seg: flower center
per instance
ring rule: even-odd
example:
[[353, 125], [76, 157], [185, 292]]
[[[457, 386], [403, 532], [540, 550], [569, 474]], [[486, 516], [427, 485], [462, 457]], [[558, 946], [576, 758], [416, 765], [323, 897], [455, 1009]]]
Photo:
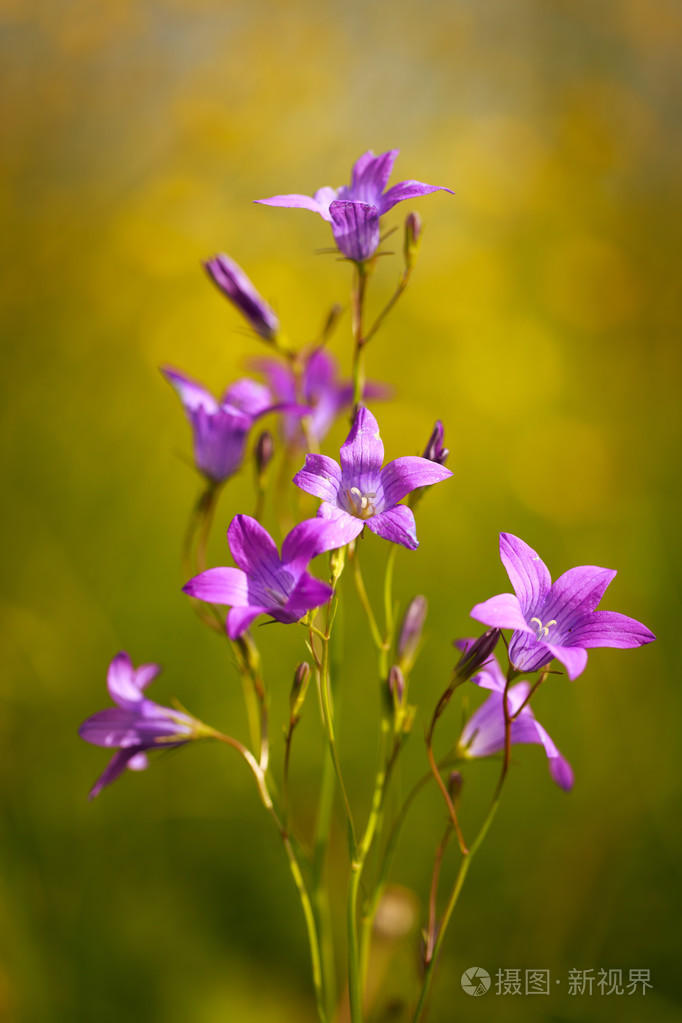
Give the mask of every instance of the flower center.
[[346, 488], [345, 493], [349, 507], [348, 509], [350, 513], [359, 518], [366, 519], [373, 516], [376, 511], [374, 501], [376, 498], [376, 492], [368, 492], [364, 494], [356, 487]]
[[530, 624], [536, 623], [536, 638], [541, 641], [545, 639], [548, 635], [550, 627], [557, 624], [556, 620], [549, 620], [545, 626], [537, 616], [530, 619]]

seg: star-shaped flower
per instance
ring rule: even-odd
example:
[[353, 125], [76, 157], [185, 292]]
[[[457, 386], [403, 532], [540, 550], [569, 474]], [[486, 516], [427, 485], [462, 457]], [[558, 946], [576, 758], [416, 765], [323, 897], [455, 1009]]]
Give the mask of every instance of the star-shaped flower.
[[334, 590], [327, 584], [313, 577], [305, 570], [313, 556], [338, 547], [335, 531], [326, 523], [318, 519], [305, 520], [294, 527], [283, 541], [281, 559], [274, 542], [267, 531], [254, 519], [246, 515], [236, 515], [228, 529], [228, 542], [233, 559], [239, 567], [220, 567], [209, 569], [190, 580], [182, 589], [188, 595], [208, 602], [232, 607], [227, 616], [227, 631], [230, 639], [238, 639], [258, 615], [267, 614], [279, 622], [289, 624], [299, 621], [310, 610], [328, 602]]
[[514, 629], [509, 648], [510, 661], [515, 668], [525, 672], [537, 670], [547, 665], [555, 657], [564, 664], [571, 679], [578, 677], [587, 665], [587, 649], [594, 647], [634, 648], [652, 641], [656, 638], [647, 627], [635, 620], [619, 613], [596, 609], [616, 571], [592, 566], [581, 566], [568, 570], [552, 584], [548, 569], [535, 551], [515, 535], [500, 533], [500, 555], [516, 594], [503, 593], [477, 605], [471, 611], [471, 617], [489, 626]]
[[366, 407], [359, 407], [353, 426], [340, 451], [340, 465], [329, 457], [318, 454], [308, 454], [303, 468], [295, 476], [293, 482], [303, 490], [323, 500], [317, 516], [333, 521], [336, 527], [338, 546], [345, 545], [357, 537], [365, 526], [378, 535], [413, 550], [418, 547], [414, 516], [411, 509], [398, 503], [413, 490], [445, 480], [453, 474], [445, 467], [419, 456], [402, 456], [383, 467], [384, 449], [376, 419]]
[[204, 725], [182, 712], [164, 707], [144, 697], [143, 692], [162, 669], [156, 664], [144, 664], [134, 669], [128, 653], [120, 652], [112, 661], [108, 669], [107, 682], [108, 690], [117, 707], [103, 710], [89, 717], [79, 728], [79, 735], [86, 741], [99, 746], [118, 749], [88, 795], [90, 799], [95, 798], [104, 787], [112, 782], [126, 769], [144, 770], [148, 763], [146, 753], [151, 750], [178, 746], [207, 733]]
[[327, 186], [320, 188], [312, 197], [299, 194], [279, 195], [255, 201], [268, 206], [303, 208], [317, 213], [330, 223], [339, 250], [349, 259], [359, 262], [369, 259], [377, 249], [380, 239], [379, 219], [399, 202], [429, 194], [437, 190], [453, 191], [443, 186], [435, 186], [412, 180], [402, 181], [384, 192], [399, 150], [395, 149], [375, 156], [371, 150], [362, 155], [354, 164], [351, 184], [337, 189]]
[[[470, 680], [484, 689], [492, 690], [487, 701], [478, 708], [467, 722], [458, 741], [457, 751], [459, 756], [466, 758], [486, 757], [503, 751], [505, 747], [505, 724], [504, 703], [505, 677], [494, 655], [491, 655], [484, 668]], [[523, 706], [531, 687], [527, 682], [521, 682], [510, 687], [507, 694], [509, 716], [513, 718], [511, 725], [511, 744], [541, 744], [546, 752], [550, 773], [555, 783], [568, 792], [573, 786], [573, 771], [567, 760], [562, 756], [549, 735], [536, 719], [529, 705]], [[518, 717], [513, 717], [521, 709]]]

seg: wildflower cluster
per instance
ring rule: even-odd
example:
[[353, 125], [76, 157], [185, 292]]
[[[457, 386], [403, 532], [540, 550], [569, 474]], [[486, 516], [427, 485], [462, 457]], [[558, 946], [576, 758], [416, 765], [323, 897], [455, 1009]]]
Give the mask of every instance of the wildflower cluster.
[[[337, 882], [330, 853], [335, 834], [347, 834], [345, 973], [351, 1022], [362, 1023], [371, 1007], [371, 950], [402, 890], [391, 887], [393, 855], [413, 802], [429, 781], [439, 788], [447, 812], [445, 832], [436, 847], [412, 1016], [414, 1023], [423, 1019], [441, 946], [471, 860], [490, 827], [510, 769], [512, 746], [535, 743], [545, 750], [552, 780], [566, 792], [573, 787], [573, 770], [530, 707], [557, 660], [572, 680], [585, 671], [588, 650], [596, 646], [630, 648], [649, 643], [655, 636], [634, 618], [597, 608], [616, 572], [589, 565], [568, 570], [553, 583], [546, 565], [529, 545], [509, 532], [500, 534], [500, 555], [514, 592], [493, 596], [473, 606], [470, 616], [488, 628], [478, 637], [455, 641], [459, 655], [434, 709], [426, 716], [424, 771], [397, 810], [387, 800], [394, 772], [418, 712], [410, 683], [418, 661], [428, 608], [426, 596], [414, 596], [398, 619], [392, 590], [396, 557], [415, 557], [419, 502], [435, 486], [451, 479], [443, 420], [437, 419], [421, 456], [406, 453], [386, 462], [375, 402], [391, 397], [391, 387], [365, 378], [366, 350], [404, 292], [418, 259], [423, 225], [417, 213], [409, 213], [404, 224], [403, 267], [395, 292], [370, 326], [365, 325], [367, 287], [382, 246], [380, 219], [402, 201], [449, 189], [408, 180], [386, 188], [398, 152], [366, 153], [354, 164], [350, 186], [320, 188], [312, 197], [293, 193], [256, 201], [265, 205], [309, 209], [330, 223], [336, 247], [352, 271], [350, 375], [346, 380], [326, 345], [343, 311], [335, 305], [314, 345], [296, 347], [285, 334], [278, 318], [239, 266], [225, 254], [204, 263], [210, 279], [271, 352], [249, 362], [258, 379], [246, 377], [231, 383], [218, 398], [182, 370], [166, 366], [161, 371], [180, 399], [191, 428], [194, 462], [202, 483], [183, 549], [184, 589], [201, 622], [224, 635], [258, 725], [249, 746], [177, 708], [162, 707], [143, 694], [160, 669], [155, 663], [134, 668], [128, 653], [117, 653], [108, 668], [108, 691], [116, 706], [93, 714], [79, 729], [83, 740], [116, 751], [89, 794], [93, 797], [129, 769], [144, 770], [150, 753], [203, 740], [221, 741], [244, 759], [252, 773], [259, 798], [279, 834], [302, 908], [309, 942], [316, 1007], [321, 1023], [337, 1018], [337, 930], [331, 917], [329, 891]], [[362, 826], [348, 793], [339, 752], [330, 643], [339, 603], [353, 594], [341, 579], [347, 567], [377, 653], [380, 700], [379, 757], [373, 781], [370, 812]], [[297, 725], [303, 715], [317, 713], [305, 698], [311, 685], [317, 689], [320, 725], [326, 743], [313, 854], [295, 825], [288, 776]], [[286, 671], [292, 682], [281, 763], [276, 766], [269, 717], [269, 689], [256, 638], [259, 620], [299, 629], [302, 659]], [[251, 445], [256, 493], [255, 515], [234, 507], [226, 535], [232, 564], [207, 567], [207, 542], [223, 488], [247, 464]], [[459, 819], [468, 773], [478, 758], [498, 757], [501, 771], [478, 834], [468, 836]], [[360, 539], [387, 545], [383, 622], [375, 610], [363, 580]], [[439, 756], [434, 750], [437, 728], [458, 688], [486, 694]], [[457, 839], [459, 867], [448, 899], [440, 899], [441, 865], [449, 840]], [[351, 426], [337, 458], [320, 450], [333, 424], [348, 413]], [[279, 480], [290, 480], [288, 494], [269, 488], [270, 463], [280, 458]], [[416, 913], [412, 904], [402, 906], [407, 931], [414, 928]], [[332, 828], [335, 792], [346, 827]], [[267, 514], [281, 542], [279, 547], [262, 521]], [[267, 417], [272, 428], [254, 436], [256, 424]], [[498, 648], [507, 654], [504, 666], [494, 652]], [[293, 526], [290, 516], [294, 505], [300, 510]], [[320, 502], [316, 511], [306, 494]]]

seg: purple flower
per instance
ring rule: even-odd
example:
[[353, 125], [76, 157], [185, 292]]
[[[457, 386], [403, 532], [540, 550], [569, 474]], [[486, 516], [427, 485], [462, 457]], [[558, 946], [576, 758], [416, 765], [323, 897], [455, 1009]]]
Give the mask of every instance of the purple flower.
[[108, 692], [118, 707], [105, 709], [89, 717], [79, 728], [79, 736], [86, 741], [99, 746], [118, 749], [90, 792], [89, 799], [95, 798], [104, 787], [114, 781], [125, 769], [142, 770], [147, 767], [146, 751], [179, 746], [208, 732], [203, 725], [184, 713], [161, 706], [143, 696], [143, 691], [161, 671], [160, 666], [155, 664], [143, 664], [135, 670], [127, 653], [119, 652], [110, 664], [107, 677]]
[[[242, 465], [248, 434], [254, 422], [261, 416], [282, 407], [274, 403], [269, 389], [264, 385], [248, 379], [242, 379], [236, 382], [227, 390], [219, 401], [201, 385], [185, 375], [169, 367], [164, 367], [161, 371], [178, 394], [192, 428], [195, 464], [208, 479], [218, 483], [233, 475]], [[308, 409], [299, 408], [299, 415]]]
[[258, 293], [249, 279], [239, 266], [226, 255], [220, 254], [207, 261], [204, 266], [209, 276], [220, 290], [246, 319], [258, 335], [266, 341], [273, 341], [279, 330], [279, 321], [274, 312]]
[[332, 224], [332, 230], [339, 250], [349, 259], [359, 262], [369, 259], [377, 249], [380, 239], [379, 219], [399, 202], [432, 193], [437, 190], [453, 191], [443, 186], [434, 186], [411, 180], [401, 182], [384, 192], [399, 150], [392, 150], [377, 156], [370, 150], [358, 159], [353, 168], [351, 185], [336, 189], [326, 186], [318, 190], [313, 197], [297, 194], [280, 195], [255, 201], [270, 206], [303, 208], [317, 213]]
[[451, 470], [418, 456], [404, 456], [393, 461], [382, 469], [384, 450], [376, 420], [368, 408], [360, 407], [349, 435], [340, 450], [340, 464], [325, 455], [307, 454], [304, 468], [295, 475], [293, 482], [303, 490], [323, 500], [317, 515], [335, 522], [339, 546], [347, 544], [359, 535], [365, 525], [376, 534], [413, 550], [418, 547], [414, 516], [411, 508], [397, 503], [413, 490], [445, 480], [452, 475]]
[[228, 542], [233, 559], [239, 567], [220, 567], [207, 570], [190, 580], [182, 590], [189, 595], [207, 602], [231, 606], [227, 619], [227, 631], [230, 639], [238, 639], [258, 615], [268, 614], [275, 620], [288, 624], [299, 621], [310, 610], [327, 602], [334, 593], [329, 585], [309, 575], [306, 569], [310, 560], [318, 554], [338, 547], [335, 531], [326, 523], [314, 518], [301, 522], [284, 539], [281, 559], [274, 542], [265, 529], [254, 519], [246, 515], [236, 515], [228, 529]]
[[[303, 366], [300, 385], [300, 396], [303, 402], [311, 411], [309, 420], [312, 433], [318, 442], [324, 438], [336, 418], [343, 409], [351, 406], [353, 398], [353, 386], [351, 381], [339, 381], [338, 376], [338, 366], [335, 359], [323, 348], [317, 348], [308, 355]], [[264, 374], [273, 392], [281, 402], [295, 405], [298, 395], [298, 384], [296, 375], [290, 366], [274, 359], [256, 359], [252, 365]], [[300, 415], [289, 414], [282, 417], [284, 436], [289, 443], [305, 444], [300, 422]], [[368, 382], [365, 388], [365, 396], [369, 398], [381, 398], [388, 396], [388, 389], [382, 385]]]
[[587, 648], [603, 646], [625, 649], [640, 646], [655, 639], [653, 633], [640, 622], [619, 613], [596, 609], [607, 587], [616, 575], [615, 571], [593, 566], [581, 566], [568, 570], [552, 584], [548, 569], [533, 549], [512, 534], [500, 533], [500, 555], [515, 592], [498, 595], [474, 607], [471, 612], [472, 617], [490, 626], [514, 629], [509, 648], [510, 659], [515, 668], [524, 672], [537, 670], [548, 664], [555, 657], [564, 664], [571, 679], [578, 677], [587, 664]]
[[[505, 747], [505, 726], [504, 703], [505, 678], [495, 657], [491, 656], [484, 669], [471, 679], [476, 685], [492, 691], [486, 702], [478, 708], [466, 724], [458, 742], [458, 755], [467, 758], [486, 757], [503, 751]], [[573, 786], [573, 771], [567, 760], [563, 757], [546, 731], [537, 721], [528, 704], [511, 723], [511, 744], [541, 744], [545, 750], [552, 779], [563, 789], [569, 791]], [[523, 706], [531, 687], [527, 682], [521, 682], [509, 688], [507, 696], [509, 713], [512, 717]]]

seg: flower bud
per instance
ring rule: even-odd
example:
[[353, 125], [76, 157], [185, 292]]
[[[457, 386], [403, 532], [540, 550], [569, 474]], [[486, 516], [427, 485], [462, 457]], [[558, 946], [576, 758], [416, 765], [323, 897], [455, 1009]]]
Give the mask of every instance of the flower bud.
[[298, 720], [301, 712], [306, 695], [311, 672], [310, 664], [306, 662], [300, 662], [296, 668], [290, 694], [290, 702], [291, 716], [292, 720]]
[[393, 699], [394, 705], [397, 709], [402, 706], [405, 694], [405, 680], [402, 671], [397, 665], [393, 665], [390, 669], [388, 679], [388, 685], [389, 691]]
[[275, 313], [260, 295], [244, 272], [234, 261], [224, 254], [220, 254], [207, 261], [204, 266], [208, 274], [218, 288], [244, 317], [259, 336], [266, 341], [273, 341], [279, 330], [279, 322]]
[[415, 662], [421, 640], [423, 629], [428, 608], [426, 596], [418, 595], [409, 604], [402, 622], [397, 645], [397, 653], [398, 663], [403, 671], [409, 672]]
[[417, 260], [421, 243], [421, 237], [423, 230], [423, 221], [419, 214], [415, 212], [410, 212], [405, 221], [404, 246], [404, 255], [406, 270], [412, 270]]
[[258, 437], [254, 450], [254, 454], [257, 476], [262, 476], [268, 467], [274, 455], [274, 443], [272, 435], [269, 431], [265, 430]]
[[491, 656], [500, 637], [500, 628], [491, 628], [475, 640], [457, 640], [454, 645], [463, 652], [461, 657], [455, 668], [456, 677], [460, 681], [465, 681], [473, 676], [485, 663]]
[[459, 771], [455, 770], [451, 772], [448, 781], [448, 792], [455, 807], [457, 807], [461, 793], [463, 782], [463, 777]]
[[423, 457], [440, 465], [444, 465], [450, 453], [448, 449], [443, 446], [444, 430], [442, 422], [437, 420], [430, 438], [423, 453]]
[[339, 303], [335, 303], [331, 308], [323, 326], [321, 337], [322, 342], [325, 343], [333, 332], [339, 319], [344, 311], [343, 306]]

